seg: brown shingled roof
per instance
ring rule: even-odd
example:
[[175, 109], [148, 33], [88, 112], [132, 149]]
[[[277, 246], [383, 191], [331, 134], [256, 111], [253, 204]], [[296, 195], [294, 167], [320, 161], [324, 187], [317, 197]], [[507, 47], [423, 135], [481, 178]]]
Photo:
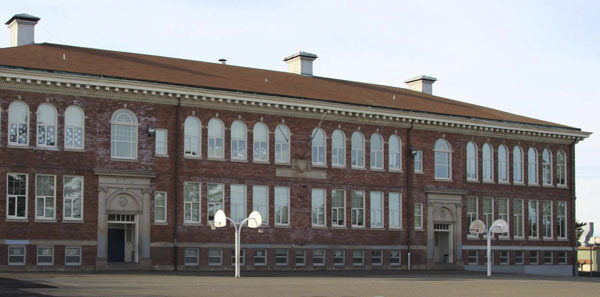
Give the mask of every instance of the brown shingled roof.
[[4, 48], [0, 49], [0, 66], [76, 73], [189, 86], [293, 97], [387, 108], [472, 118], [566, 128], [571, 127], [517, 115], [493, 109], [421, 93], [402, 88], [319, 77], [308, 77], [290, 73], [165, 57], [43, 43], [16, 47]]

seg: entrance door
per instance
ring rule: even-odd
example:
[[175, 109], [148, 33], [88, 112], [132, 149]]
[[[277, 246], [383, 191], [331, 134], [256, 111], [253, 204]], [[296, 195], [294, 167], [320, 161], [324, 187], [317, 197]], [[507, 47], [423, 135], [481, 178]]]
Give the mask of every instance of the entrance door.
[[124, 262], [125, 258], [125, 229], [108, 229], [108, 253], [107, 258], [108, 262]]
[[439, 231], [435, 231], [435, 241], [434, 258], [434, 262], [439, 263], [450, 263], [449, 246], [449, 232]]

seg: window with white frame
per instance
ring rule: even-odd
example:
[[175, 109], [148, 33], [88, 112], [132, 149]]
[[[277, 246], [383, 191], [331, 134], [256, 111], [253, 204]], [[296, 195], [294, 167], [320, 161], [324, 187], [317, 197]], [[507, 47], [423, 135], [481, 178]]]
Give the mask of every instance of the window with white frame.
[[258, 249], [254, 249], [254, 265], [257, 266], [263, 266], [267, 265], [267, 249], [259, 248]]
[[[240, 248], [239, 253], [239, 260], [240, 266], [246, 265], [245, 264], [245, 250]], [[235, 265], [235, 249], [232, 249], [231, 252], [231, 261], [232, 265]]]
[[466, 151], [467, 167], [467, 180], [476, 181], [478, 178], [478, 171], [477, 160], [478, 162], [477, 153], [477, 147], [475, 143], [471, 141], [467, 143]]
[[343, 131], [339, 130], [335, 130], [332, 134], [332, 166], [341, 167], [345, 167], [345, 161], [346, 157], [345, 152], [346, 146], [345, 135]]
[[37, 112], [37, 147], [56, 147], [57, 113], [55, 107], [51, 104], [47, 103], [43, 103], [38, 107]]
[[214, 222], [214, 216], [218, 210], [224, 210], [224, 185], [220, 184], [209, 183], [207, 186], [207, 215], [208, 223]]
[[261, 122], [259, 122], [254, 125], [253, 132], [253, 161], [264, 162], [269, 162], [269, 133], [267, 125]]
[[434, 163], [435, 179], [451, 180], [451, 149], [450, 144], [446, 140], [442, 139], [438, 139], [435, 144], [434, 151]]
[[401, 251], [399, 250], [391, 250], [390, 253], [390, 265], [394, 266], [402, 264], [401, 263]]
[[353, 250], [352, 253], [352, 261], [353, 265], [358, 266], [362, 266], [364, 263], [364, 251], [362, 250]]
[[560, 239], [566, 239], [567, 237], [567, 219], [566, 221], [567, 215], [567, 209], [566, 202], [564, 201], [558, 201], [557, 204], [557, 237]]
[[364, 191], [351, 191], [351, 223], [352, 227], [364, 227], [364, 216], [365, 212], [364, 205]]
[[54, 248], [52, 247], [37, 247], [37, 265], [42, 266], [49, 266], [54, 265]]
[[487, 181], [489, 182], [493, 181], [494, 177], [493, 176], [493, 150], [492, 146], [488, 143], [483, 144], [482, 153], [482, 163], [483, 181]]
[[509, 251], [500, 251], [500, 264], [505, 265], [509, 264]]
[[83, 176], [63, 176], [63, 205], [64, 203], [63, 218], [65, 220], [79, 220], [83, 219], [83, 200], [84, 178]]
[[241, 120], [237, 120], [232, 123], [231, 128], [231, 160], [247, 160], [246, 146], [247, 148], [247, 131], [246, 126]]
[[289, 206], [290, 199], [289, 192], [289, 187], [275, 187], [274, 192], [275, 195], [274, 204], [275, 225], [289, 225], [289, 215], [290, 211]]
[[70, 105], [65, 111], [65, 148], [70, 149], [84, 149], [85, 129], [85, 115], [83, 111], [80, 107], [75, 105]]
[[231, 219], [235, 221], [240, 222], [246, 218], [246, 185], [240, 184], [231, 184], [230, 187], [230, 213]]
[[468, 253], [468, 264], [471, 265], [477, 265], [478, 263], [478, 251], [476, 250], [470, 250]]
[[130, 110], [120, 109], [113, 113], [111, 120], [111, 157], [119, 159], [137, 159], [137, 147], [138, 137], [137, 133], [138, 123], [136, 116]]
[[326, 206], [325, 189], [319, 189], [313, 188], [311, 192], [311, 204], [312, 204], [311, 208], [312, 226], [323, 227], [325, 226], [325, 220], [326, 222], [325, 213]]
[[508, 151], [505, 145], [500, 145], [498, 148], [498, 181], [500, 183], [507, 183], [509, 182], [508, 163]]
[[80, 247], [65, 247], [65, 266], [78, 266], [82, 264], [82, 248]]
[[288, 265], [288, 250], [286, 249], [276, 249], [275, 252], [275, 264], [279, 266], [283, 266]]
[[402, 201], [400, 192], [390, 192], [388, 195], [389, 224], [389, 228], [402, 228]]
[[167, 129], [157, 128], [155, 134], [155, 155], [160, 156], [167, 156], [168, 152], [167, 151], [167, 147], [168, 139], [167, 141], [168, 134], [168, 130]]
[[566, 159], [565, 154], [562, 150], [557, 152], [556, 161], [556, 167], [557, 181], [557, 185], [562, 186], [566, 186]]
[[533, 185], [537, 185], [538, 183], [538, 161], [537, 152], [535, 148], [531, 147], [528, 151], [528, 184]]
[[325, 157], [326, 153], [326, 136], [324, 131], [320, 128], [314, 128], [312, 135], [312, 165], [325, 165], [326, 163]]
[[536, 200], [529, 200], [528, 203], [528, 215], [529, 237], [532, 238], [537, 238], [538, 236], [538, 201]]
[[222, 264], [222, 249], [220, 248], [209, 248], [208, 251], [208, 265], [211, 266], [221, 266]]
[[523, 178], [524, 174], [523, 161], [523, 151], [520, 146], [515, 146], [513, 150], [513, 182], [517, 184], [521, 184], [525, 182]]
[[188, 116], [184, 123], [184, 156], [188, 157], [192, 157], [201, 158], [201, 121], [197, 117], [193, 116]]
[[[476, 197], [467, 197], [467, 226], [471, 226], [469, 225], [474, 221], [478, 219], [478, 198]], [[477, 236], [477, 234], [470, 233], [467, 235], [472, 236]]]
[[402, 171], [402, 144], [400, 138], [396, 135], [391, 135], [389, 139], [388, 148], [389, 157], [388, 155], [389, 162], [389, 170]]
[[523, 238], [524, 236], [524, 201], [521, 199], [514, 199], [513, 202], [513, 234], [514, 238]]
[[8, 145], [18, 145], [27, 146], [29, 143], [29, 109], [26, 103], [19, 101], [15, 101], [10, 104], [8, 111]]
[[184, 253], [184, 262], [186, 266], [195, 266], [199, 264], [199, 249], [197, 248], [185, 248]]
[[553, 179], [552, 172], [552, 154], [549, 149], [544, 149], [542, 153], [542, 181], [543, 185], [552, 185], [553, 181], [551, 180]]
[[567, 252], [565, 251], [559, 251], [558, 254], [558, 264], [567, 264]]
[[522, 251], [515, 251], [515, 264], [524, 264], [524, 252]]
[[8, 246], [8, 265], [25, 265], [26, 259], [26, 251], [25, 246]]
[[306, 250], [304, 249], [295, 249], [295, 262], [296, 266], [304, 266], [306, 263]]
[[372, 250], [371, 253], [371, 264], [374, 265], [382, 265], [383, 263], [383, 251], [381, 250]]
[[341, 227], [345, 226], [345, 191], [340, 189], [333, 189], [331, 194], [332, 204], [332, 227]]
[[365, 146], [364, 141], [364, 137], [361, 132], [356, 131], [352, 133], [351, 143], [351, 166], [355, 168], [364, 168], [364, 150]]
[[[498, 218], [503, 220], [508, 223], [509, 227], [510, 226], [509, 213], [509, 200], [506, 198], [498, 198], [497, 200]], [[504, 237], [508, 237], [508, 232], [504, 233], [501, 233], [500, 236]]]
[[262, 225], [269, 225], [269, 208], [268, 204], [269, 190], [268, 186], [258, 185], [254, 185], [253, 188], [252, 199], [253, 207], [253, 211], [258, 211], [261, 215], [262, 221]]
[[486, 228], [490, 228], [492, 225], [494, 221], [494, 219], [493, 198], [488, 197], [484, 197], [482, 200], [482, 210], [483, 220], [485, 224]]
[[412, 152], [414, 153], [413, 154], [414, 172], [417, 173], [422, 173], [423, 171], [423, 151], [421, 150], [416, 150]]
[[325, 265], [325, 257], [326, 253], [324, 249], [313, 249], [312, 252], [313, 266], [321, 266]]
[[208, 158], [219, 159], [224, 159], [224, 134], [225, 134], [223, 122], [217, 118], [212, 118], [208, 123]]
[[423, 228], [423, 204], [421, 203], [415, 203], [414, 206], [414, 228], [418, 230], [424, 229]]
[[539, 252], [537, 251], [529, 251], [529, 260], [530, 264], [538, 264], [539, 262]]
[[334, 249], [333, 252], [333, 264], [336, 266], [344, 266], [345, 264], [345, 251], [342, 249]]
[[383, 228], [383, 193], [379, 191], [370, 191], [370, 228]]
[[281, 124], [276, 127], [275, 132], [275, 163], [290, 163], [290, 132], [288, 127], [282, 124]]
[[383, 138], [377, 133], [375, 133], [371, 135], [370, 142], [370, 165], [371, 169], [383, 169]]
[[553, 237], [552, 230], [552, 202], [550, 201], [544, 200], [546, 201], [542, 201], [542, 222], [543, 238], [546, 239], [550, 239]]
[[197, 182], [184, 182], [184, 223], [200, 223], [201, 193], [201, 184]]
[[56, 191], [56, 183], [55, 176], [51, 175], [36, 175], [36, 219], [55, 219]]
[[544, 251], [544, 264], [553, 264], [553, 252], [551, 251]]
[[154, 206], [154, 221], [158, 223], [162, 223], [166, 222], [167, 199], [167, 192], [158, 191], [156, 193], [155, 191]]
[[23, 219], [27, 218], [27, 208], [28, 176], [27, 174], [9, 173], [7, 176], [7, 219]]

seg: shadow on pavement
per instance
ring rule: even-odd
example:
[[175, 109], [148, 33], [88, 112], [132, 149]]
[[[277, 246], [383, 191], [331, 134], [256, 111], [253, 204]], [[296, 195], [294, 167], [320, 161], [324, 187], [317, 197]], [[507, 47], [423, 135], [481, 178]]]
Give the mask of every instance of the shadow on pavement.
[[28, 297], [32, 297], [49, 296], [49, 295], [34, 293], [20, 290], [23, 289], [46, 288], [55, 288], [55, 287], [22, 280], [8, 278], [4, 278], [0, 277], [0, 296], [7, 296]]

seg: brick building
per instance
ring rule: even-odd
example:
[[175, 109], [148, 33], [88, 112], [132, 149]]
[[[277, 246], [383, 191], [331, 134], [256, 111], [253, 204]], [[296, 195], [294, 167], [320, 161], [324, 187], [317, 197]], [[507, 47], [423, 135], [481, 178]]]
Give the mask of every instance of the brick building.
[[244, 228], [242, 235], [243, 269], [291, 270], [350, 269], [430, 269], [454, 267], [475, 270], [484, 269], [485, 237], [469, 234], [469, 223], [478, 218], [489, 224], [500, 217], [509, 223], [510, 232], [494, 236], [494, 270], [530, 273], [572, 274], [576, 256], [574, 232], [574, 145], [590, 134], [578, 129], [431, 95], [434, 78], [423, 76], [407, 81], [409, 89], [312, 76], [312, 63], [316, 55], [303, 52], [287, 57], [289, 73], [147, 55], [33, 42], [33, 28], [39, 19], [29, 15], [16, 15], [7, 22], [12, 36], [11, 47], [0, 49], [0, 159], [0, 270], [101, 270], [124, 266], [160, 270], [232, 270], [233, 229], [229, 228], [211, 229], [210, 223], [217, 208], [235, 219], [245, 218], [253, 209], [261, 212], [265, 224], [260, 230]]

